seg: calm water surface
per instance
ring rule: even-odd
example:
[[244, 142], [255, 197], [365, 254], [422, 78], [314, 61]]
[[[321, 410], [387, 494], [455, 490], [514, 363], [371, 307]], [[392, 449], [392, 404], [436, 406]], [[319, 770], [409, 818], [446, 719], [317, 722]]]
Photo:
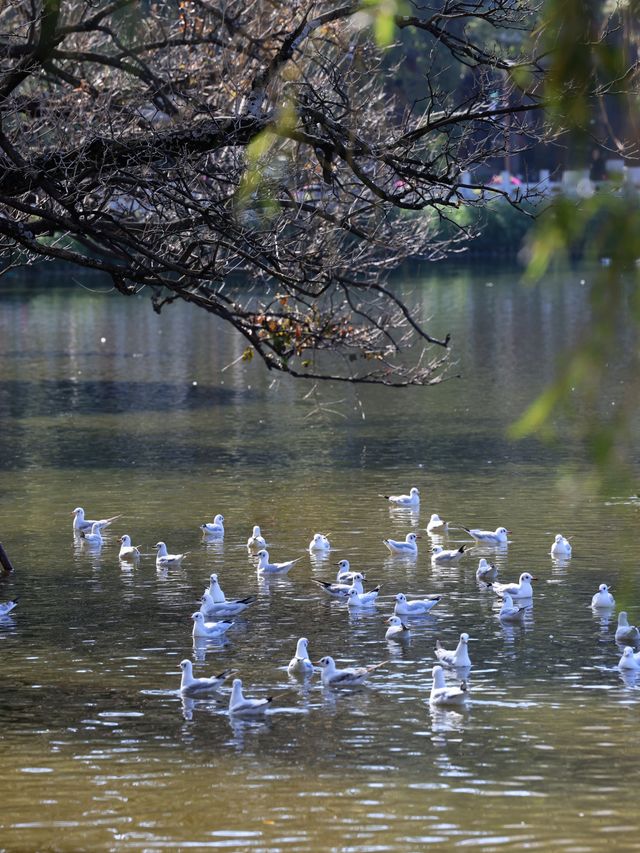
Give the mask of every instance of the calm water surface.
[[[464, 377], [433, 389], [399, 391], [308, 386], [267, 376], [259, 364], [236, 362], [245, 345], [199, 311], [176, 304], [157, 317], [147, 301], [37, 281], [32, 289], [5, 285], [0, 302], [0, 537], [19, 571], [0, 583], [0, 600], [20, 595], [20, 607], [0, 624], [3, 675], [0, 702], [3, 762], [0, 804], [0, 850], [173, 849], [396, 851], [463, 848], [587, 851], [639, 849], [637, 795], [639, 687], [616, 670], [615, 619], [594, 615], [587, 604], [600, 582], [608, 582], [634, 622], [640, 619], [637, 561], [638, 500], [622, 495], [601, 496], [592, 491], [580, 447], [568, 437], [553, 449], [532, 441], [510, 444], [503, 431], [551, 377], [558, 358], [589, 324], [588, 273], [561, 275], [534, 289], [522, 289], [513, 276], [479, 273], [406, 283], [408, 300], [420, 304], [435, 334], [453, 333], [455, 368]], [[512, 529], [512, 543], [500, 554], [477, 550], [456, 568], [432, 568], [426, 532], [416, 561], [389, 558], [380, 540], [425, 527], [433, 510], [459, 524]], [[193, 658], [196, 676], [237, 666], [250, 695], [280, 694], [263, 722], [231, 721], [224, 702], [180, 700], [179, 660]], [[463, 629], [473, 637], [470, 709], [463, 714], [430, 710], [427, 701], [436, 637], [453, 646]], [[225, 643], [193, 649], [190, 617], [211, 571], [217, 571], [227, 596], [258, 595], [258, 602], [237, 620]], [[300, 635], [308, 636], [313, 659], [331, 653], [341, 664], [389, 661], [366, 686], [352, 691], [322, 690], [318, 679], [292, 680], [285, 670]], [[498, 561], [504, 580], [528, 569], [538, 576], [535, 598], [522, 627], [501, 627], [493, 594], [475, 583], [475, 569], [482, 554]], [[357, 616], [319, 591], [310, 578], [331, 578], [336, 560], [346, 557], [382, 590], [377, 609]], [[400, 645], [383, 640], [395, 593], [444, 595], [430, 617], [412, 623], [412, 639]], [[304, 555], [288, 577], [261, 581], [243, 546], [254, 523], [261, 525], [275, 560]], [[159, 538], [173, 551], [191, 551], [182, 568], [159, 574], [150, 555], [136, 567], [119, 563], [117, 537], [126, 531], [148, 556]], [[79, 504], [93, 517], [122, 513], [100, 552], [73, 540], [70, 513]], [[390, 510], [378, 493], [405, 491], [416, 484], [423, 497], [420, 513]], [[225, 544], [203, 544], [198, 525], [220, 511], [226, 518]], [[575, 555], [569, 565], [554, 564], [548, 554], [554, 533], [572, 535]], [[303, 549], [317, 530], [329, 532], [335, 549], [327, 560], [312, 560]], [[630, 331], [621, 330], [621, 363], [612, 367], [611, 404], [625, 384], [624, 349], [636, 344]], [[465, 541], [464, 533], [453, 530], [449, 542]]]

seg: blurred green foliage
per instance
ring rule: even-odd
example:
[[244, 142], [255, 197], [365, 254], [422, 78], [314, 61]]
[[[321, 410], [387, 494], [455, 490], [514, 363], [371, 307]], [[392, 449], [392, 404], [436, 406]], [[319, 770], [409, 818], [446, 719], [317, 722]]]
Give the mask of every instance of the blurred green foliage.
[[[640, 257], [640, 199], [638, 189], [630, 182], [610, 187], [609, 191], [558, 198], [539, 220], [529, 242], [528, 278], [539, 279], [557, 261], [571, 259], [595, 264], [598, 271], [591, 284], [592, 323], [581, 344], [559, 365], [556, 381], [542, 393], [510, 431], [516, 438], [533, 433], [544, 436], [554, 436], [554, 417], [564, 414], [582, 437], [606, 487], [633, 482], [634, 444], [637, 438], [640, 379], [640, 355], [637, 339], [622, 352], [619, 331], [629, 316], [640, 329], [639, 261]], [[640, 33], [637, 0], [615, 4], [582, 0], [546, 0], [539, 35], [549, 56], [545, 87], [548, 118], [562, 136], [572, 166], [586, 165], [588, 148], [596, 142], [609, 148], [608, 157], [625, 159], [627, 166], [640, 166], [636, 127], [640, 124], [636, 65]], [[632, 362], [628, 374], [635, 378], [616, 390], [617, 400], [612, 400], [612, 367], [622, 356]]]

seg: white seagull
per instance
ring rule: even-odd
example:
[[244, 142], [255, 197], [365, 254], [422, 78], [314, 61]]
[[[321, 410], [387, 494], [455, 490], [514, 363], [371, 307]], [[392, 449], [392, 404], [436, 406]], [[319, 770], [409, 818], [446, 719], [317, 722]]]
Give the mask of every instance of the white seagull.
[[91, 532], [80, 531], [80, 535], [83, 539], [85, 541], [92, 546], [102, 546], [104, 540], [101, 534], [101, 529], [98, 522], [96, 522], [92, 525]]
[[6, 616], [8, 614], [16, 607], [18, 602], [18, 598], [0, 604], [0, 617]]
[[442, 597], [439, 595], [434, 595], [424, 599], [407, 600], [405, 593], [398, 593], [395, 598], [396, 603], [394, 609], [395, 616], [419, 616], [427, 614], [438, 604]]
[[121, 544], [118, 556], [120, 560], [136, 560], [141, 556], [139, 548], [136, 546], [132, 546], [130, 536], [125, 534], [119, 540]]
[[331, 545], [327, 536], [321, 533], [315, 533], [312, 540], [309, 542], [308, 551], [311, 553], [330, 550]]
[[169, 554], [165, 543], [159, 540], [154, 547], [157, 549], [156, 564], [156, 568], [164, 568], [179, 565], [189, 552], [178, 554]]
[[208, 523], [204, 523], [200, 525], [204, 535], [220, 538], [224, 537], [224, 516], [221, 514], [216, 514], [212, 522]]
[[242, 690], [242, 681], [238, 678], [234, 678], [232, 686], [232, 690], [229, 702], [229, 714], [239, 716], [255, 716], [264, 714], [273, 697], [271, 696], [261, 699], [251, 699], [244, 697]]
[[359, 608], [372, 606], [376, 604], [376, 600], [379, 594], [379, 587], [376, 587], [375, 589], [369, 592], [361, 594], [355, 588], [351, 588], [348, 592], [347, 603], [348, 607], [354, 607]]
[[399, 507], [418, 507], [420, 503], [420, 497], [418, 488], [412, 486], [409, 495], [404, 494], [402, 495], [379, 495]]
[[183, 695], [194, 697], [202, 696], [217, 692], [227, 678], [237, 671], [232, 669], [226, 669], [216, 676], [195, 678], [193, 675], [191, 660], [185, 659], [180, 664], [182, 672], [180, 691]]
[[621, 611], [618, 615], [618, 623], [615, 635], [615, 642], [622, 644], [622, 643], [637, 642], [640, 638], [640, 632], [637, 626], [629, 625], [627, 613], [626, 611]]
[[550, 554], [555, 558], [570, 558], [572, 553], [572, 547], [570, 541], [561, 534], [557, 534], [551, 548]]
[[604, 584], [600, 584], [598, 592], [592, 597], [591, 607], [595, 609], [609, 609], [615, 607], [615, 599], [609, 591], [610, 587], [603, 583]]
[[251, 604], [258, 599], [254, 594], [241, 599], [227, 599], [218, 582], [218, 575], [214, 573], [210, 575], [210, 585], [206, 588], [201, 600], [201, 612], [206, 613], [215, 612], [224, 616], [236, 615], [246, 609]]
[[506, 544], [508, 541], [508, 535], [512, 532], [503, 527], [499, 527], [494, 531], [490, 531], [478, 529], [471, 529], [464, 527], [462, 527], [475, 541], [481, 544], [496, 545]]
[[260, 526], [254, 524], [252, 533], [247, 542], [247, 547], [248, 551], [258, 550], [266, 547], [266, 541], [261, 534]]
[[466, 682], [462, 681], [459, 687], [447, 687], [443, 668], [439, 665], [435, 665], [432, 669], [433, 683], [429, 701], [432, 706], [460, 706], [465, 703], [468, 695]]
[[439, 640], [436, 640], [436, 646], [435, 653], [440, 662], [447, 666], [455, 668], [470, 668], [472, 665], [469, 657], [467, 645], [470, 639], [468, 634], [463, 632], [460, 635], [459, 643], [454, 651], [448, 650], [444, 648]]
[[231, 600], [226, 600], [222, 603], [216, 602], [208, 592], [205, 592], [201, 599], [200, 612], [205, 615], [213, 614], [224, 617], [237, 615], [247, 609], [253, 603], [257, 600], [256, 596], [250, 595], [243, 599]]
[[513, 599], [522, 598], [531, 598], [533, 595], [533, 589], [530, 583], [538, 579], [530, 574], [530, 573], [526, 572], [520, 575], [518, 583], [500, 584], [502, 583], [493, 583], [492, 588], [501, 598], [505, 593], [510, 595]]
[[[311, 578], [312, 582], [322, 587], [325, 592], [334, 597], [346, 599], [351, 589], [355, 589], [361, 596], [364, 592], [363, 584], [364, 576], [359, 573], [353, 573], [353, 579], [351, 584], [338, 582], [333, 583], [325, 581], [318, 580]], [[375, 589], [379, 590], [379, 586]]]
[[479, 561], [478, 567], [476, 571], [476, 576], [477, 580], [489, 584], [496, 580], [499, 572], [498, 568], [493, 564], [489, 563], [485, 558], [481, 558]]
[[511, 596], [509, 593], [504, 593], [503, 598], [502, 605], [498, 615], [500, 620], [504, 622], [520, 622], [524, 617], [526, 608], [515, 605]]
[[405, 538], [404, 542], [391, 539], [386, 539], [382, 540], [388, 549], [392, 554], [396, 554], [412, 556], [416, 556], [418, 552], [416, 541], [419, 537], [414, 533], [408, 533]]
[[316, 663], [322, 667], [322, 682], [324, 687], [345, 686], [353, 686], [362, 683], [371, 673], [387, 664], [387, 661], [381, 663], [362, 667], [353, 667], [340, 669], [336, 667], [334, 659], [330, 656], [325, 656]]
[[428, 533], [439, 534], [446, 532], [448, 529], [448, 523], [441, 519], [437, 513], [433, 513], [431, 516], [426, 529]]
[[193, 638], [220, 638], [235, 622], [228, 620], [223, 620], [216, 622], [205, 622], [205, 618], [203, 613], [199, 611], [191, 615], [194, 623], [192, 634]]
[[278, 563], [269, 563], [269, 552], [265, 549], [261, 549], [257, 554], [258, 560], [257, 571], [266, 574], [287, 573], [301, 558], [297, 558], [289, 561]]
[[96, 523], [101, 531], [103, 529], [122, 516], [118, 515], [112, 517], [99, 520], [93, 520], [85, 519], [84, 510], [82, 507], [78, 507], [73, 510], [72, 515], [74, 515], [73, 530], [78, 532], [85, 531], [90, 531]]
[[289, 663], [287, 669], [290, 674], [309, 674], [313, 672], [314, 667], [309, 657], [308, 650], [308, 639], [302, 636], [297, 642], [296, 651], [294, 656]]
[[365, 573], [354, 572], [350, 570], [350, 562], [346, 558], [338, 562], [338, 571], [336, 579], [337, 583], [346, 583], [352, 581], [356, 574], [361, 575], [362, 579], [366, 579]]
[[634, 649], [630, 646], [626, 646], [620, 659], [617, 667], [621, 670], [640, 670], [640, 653], [634, 653]]
[[457, 564], [465, 552], [466, 545], [462, 544], [458, 549], [451, 549], [445, 550], [441, 545], [434, 545], [432, 548], [432, 555], [431, 559], [434, 564], [441, 565]]
[[386, 630], [385, 637], [386, 640], [402, 640], [407, 639], [410, 635], [410, 629], [399, 617], [394, 615], [388, 618], [386, 622], [390, 627]]

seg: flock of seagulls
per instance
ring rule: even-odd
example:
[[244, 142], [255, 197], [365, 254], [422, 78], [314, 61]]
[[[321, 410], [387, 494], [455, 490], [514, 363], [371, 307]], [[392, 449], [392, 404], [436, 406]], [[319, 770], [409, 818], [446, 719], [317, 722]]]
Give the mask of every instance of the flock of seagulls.
[[[434, 653], [437, 663], [433, 666], [430, 705], [437, 706], [464, 706], [470, 695], [467, 680], [472, 664], [468, 646], [474, 639], [462, 631], [456, 649], [446, 649], [438, 639]], [[220, 585], [218, 575], [213, 572], [203, 593], [199, 610], [192, 614], [194, 641], [220, 640], [234, 624], [233, 617], [242, 613], [257, 600], [255, 594], [237, 599], [227, 599]], [[326, 655], [314, 662], [310, 658], [307, 637], [300, 637], [295, 652], [287, 667], [289, 674], [306, 678], [319, 671], [323, 687], [358, 686], [388, 662], [383, 662], [340, 669], [332, 656]], [[476, 572], [476, 579], [502, 599], [498, 617], [502, 623], [521, 623], [534, 595], [532, 583], [538, 579], [528, 572], [521, 573], [517, 582], [501, 583], [497, 581], [498, 568], [481, 557]], [[346, 603], [348, 608], [375, 608], [381, 586], [365, 591], [365, 573], [352, 570], [348, 560], [341, 559], [335, 581], [311, 579], [323, 592]], [[401, 592], [394, 595], [394, 613], [386, 619], [385, 640], [403, 643], [411, 634], [410, 620], [426, 616], [442, 600], [441, 594], [411, 599]], [[212, 696], [220, 697], [220, 691], [230, 677], [237, 675], [237, 670], [227, 669], [209, 677], [194, 677], [191, 660], [181, 661], [180, 695], [194, 699]], [[493, 531], [470, 528], [444, 521], [434, 512], [425, 531], [438, 537], [452, 527], [465, 531], [477, 544], [491, 548], [506, 548], [510, 531], [504, 526]], [[246, 543], [249, 554], [255, 558], [258, 575], [282, 575], [290, 571], [302, 558], [272, 563], [259, 525], [255, 525]], [[625, 646], [617, 667], [622, 671], [640, 671], [640, 654], [632, 647], [640, 641], [640, 629], [629, 624], [627, 612], [620, 611], [614, 641]], [[92, 548], [101, 548], [104, 541], [103, 532], [121, 516], [92, 520], [86, 519], [83, 507], [73, 510], [73, 531]], [[228, 701], [229, 715], [254, 716], [265, 714], [274, 697], [252, 699], [244, 696], [241, 679], [234, 677]], [[417, 555], [420, 535], [412, 531], [401, 541], [387, 539], [381, 540], [392, 554], [411, 558]], [[434, 565], [456, 565], [470, 550], [464, 543], [459, 548], [446, 550], [440, 544], [432, 547], [431, 558]], [[189, 553], [170, 554], [164, 541], [156, 543], [156, 567], [160, 572], [179, 566]], [[608, 586], [602, 583], [590, 602], [594, 612], [610, 612], [616, 604]], [[392, 505], [414, 509], [420, 506], [419, 490], [414, 486], [407, 495], [383, 495]], [[132, 545], [130, 535], [120, 536], [119, 559], [136, 563], [143, 555], [139, 547]], [[224, 532], [224, 515], [216, 514], [212, 522], [200, 525], [205, 538], [223, 540]], [[549, 551], [554, 558], [568, 560], [573, 553], [570, 541], [558, 533]], [[327, 534], [315, 533], [308, 546], [309, 554], [325, 554], [332, 549]], [[6, 617], [18, 605], [17, 599], [0, 604], [0, 618]], [[456, 685], [447, 685], [445, 671], [454, 673]]]

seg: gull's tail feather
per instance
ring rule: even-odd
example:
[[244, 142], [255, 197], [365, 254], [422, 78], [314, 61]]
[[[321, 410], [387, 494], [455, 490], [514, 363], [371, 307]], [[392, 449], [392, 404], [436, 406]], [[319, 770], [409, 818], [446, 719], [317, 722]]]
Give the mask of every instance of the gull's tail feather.
[[230, 668], [224, 670], [217, 675], [216, 674], [216, 679], [226, 680], [228, 678], [232, 675], [239, 673], [237, 669]]
[[374, 672], [374, 671], [387, 665], [388, 665], [389, 661], [388, 660], [377, 664], [367, 665], [366, 669], [368, 673]]

